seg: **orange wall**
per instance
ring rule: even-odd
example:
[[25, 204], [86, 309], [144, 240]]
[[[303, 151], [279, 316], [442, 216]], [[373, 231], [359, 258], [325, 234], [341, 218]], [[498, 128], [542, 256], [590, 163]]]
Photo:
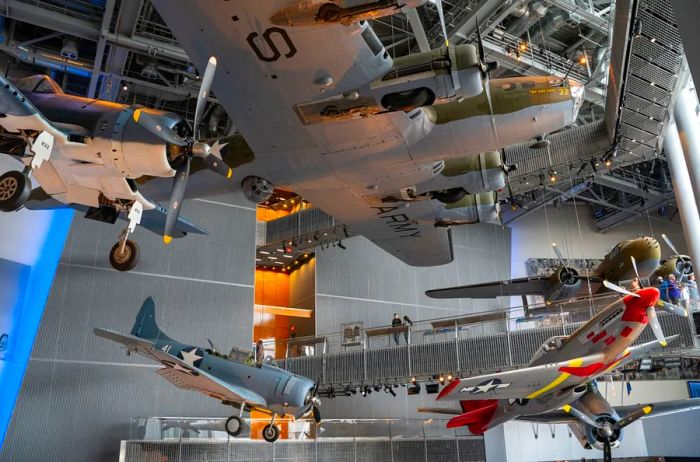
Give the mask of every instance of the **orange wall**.
[[[288, 273], [257, 269], [255, 275], [255, 304], [285, 307], [289, 307], [289, 290], [290, 278]], [[253, 340], [274, 338], [277, 339], [284, 339], [289, 338], [289, 332], [290, 318], [286, 316], [274, 315], [267, 314], [263, 312], [255, 312], [254, 317]], [[280, 342], [276, 344], [275, 353], [276, 357], [284, 357], [286, 345]]]

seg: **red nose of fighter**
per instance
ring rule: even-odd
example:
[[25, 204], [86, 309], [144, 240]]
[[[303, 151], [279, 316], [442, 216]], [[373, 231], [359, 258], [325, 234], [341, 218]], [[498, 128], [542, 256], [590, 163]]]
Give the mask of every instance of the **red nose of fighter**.
[[635, 293], [635, 295], [626, 295], [623, 299], [626, 309], [622, 319], [624, 321], [647, 323], [647, 308], [655, 306], [660, 297], [660, 293], [658, 289], [653, 287], [639, 289]]

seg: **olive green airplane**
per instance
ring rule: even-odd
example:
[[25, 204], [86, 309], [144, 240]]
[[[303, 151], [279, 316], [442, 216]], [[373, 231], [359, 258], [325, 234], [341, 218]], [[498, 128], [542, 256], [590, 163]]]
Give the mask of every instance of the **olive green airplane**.
[[589, 292], [594, 294], [607, 290], [602, 281], [614, 281], [620, 283], [628, 282], [638, 276], [634, 266], [636, 262], [639, 277], [654, 282], [658, 276], [666, 277], [670, 274], [675, 274], [678, 280], [688, 276], [693, 270], [689, 257], [679, 254], [667, 236], [662, 235], [663, 239], [676, 254], [660, 263], [661, 251], [658, 241], [652, 237], [647, 236], [623, 241], [614, 246], [599, 265], [590, 274], [579, 274], [579, 270], [567, 265], [557, 245], [552, 245], [561, 265], [549, 276], [538, 276], [430, 290], [426, 291], [427, 296], [440, 299], [455, 298], [494, 298], [500, 296], [542, 295], [546, 302], [562, 301], [589, 296]]
[[[163, 235], [165, 243], [189, 233], [205, 233], [203, 229], [179, 217], [183, 198], [219, 194], [227, 177], [227, 191], [239, 190], [254, 203], [264, 203], [276, 188], [294, 192], [411, 266], [443, 265], [453, 260], [450, 226], [481, 222], [500, 223], [499, 207], [495, 191], [505, 187], [507, 170], [499, 149], [534, 138], [538, 147], [546, 146], [545, 135], [573, 123], [584, 99], [584, 86], [568, 77], [542, 76], [490, 79], [495, 63], [487, 63], [480, 36], [474, 45], [447, 46], [394, 60], [365, 19], [392, 14], [403, 8], [421, 6], [425, 1], [256, 1], [154, 0], [154, 4], [198, 68], [204, 70], [192, 128], [176, 114], [67, 95], [46, 76], [14, 84], [0, 78], [0, 123], [6, 134], [24, 141], [27, 148], [18, 150], [26, 168], [0, 176], [0, 210], [70, 206], [86, 212], [86, 217], [114, 223], [119, 217], [130, 222], [109, 256], [113, 267], [124, 271], [135, 267], [139, 248], [128, 237], [138, 224]], [[204, 142], [197, 135], [211, 89], [241, 133], [232, 139]], [[37, 180], [43, 194], [29, 191], [28, 174]], [[169, 200], [169, 207], [161, 206], [157, 200]]]

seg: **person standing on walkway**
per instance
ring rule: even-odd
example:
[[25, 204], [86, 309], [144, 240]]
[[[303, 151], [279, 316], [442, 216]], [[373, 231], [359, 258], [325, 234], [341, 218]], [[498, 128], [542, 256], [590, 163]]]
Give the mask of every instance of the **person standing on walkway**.
[[[392, 320], [392, 327], [396, 328], [397, 327], [401, 327], [402, 323], [402, 321], [398, 313], [394, 313], [394, 316]], [[395, 342], [396, 345], [399, 345], [400, 333], [398, 332], [394, 332], [393, 334], [393, 338]]]
[[403, 326], [407, 328], [404, 332], [404, 336], [406, 341], [407, 346], [409, 343], [409, 331], [413, 323], [407, 315], [403, 315]]

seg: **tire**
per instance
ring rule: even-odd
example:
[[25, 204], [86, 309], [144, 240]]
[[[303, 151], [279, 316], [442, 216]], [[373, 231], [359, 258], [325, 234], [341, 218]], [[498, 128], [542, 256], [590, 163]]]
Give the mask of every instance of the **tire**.
[[0, 210], [6, 212], [11, 212], [20, 209], [29, 198], [31, 193], [30, 183], [26, 175], [18, 171], [10, 171], [0, 176]]
[[381, 101], [382, 106], [388, 110], [397, 111], [399, 110], [407, 112], [419, 107], [428, 106], [433, 104], [435, 100], [435, 95], [430, 89], [423, 87], [395, 93], [390, 93], [384, 96]]
[[119, 271], [128, 271], [134, 268], [138, 263], [140, 256], [139, 248], [135, 241], [127, 240], [125, 248], [124, 255], [121, 254], [121, 243], [117, 242], [112, 248], [110, 252], [109, 259], [112, 267]]
[[225, 425], [225, 429], [228, 434], [233, 437], [240, 435], [243, 429], [243, 422], [241, 418], [237, 416], [232, 416], [227, 419]]
[[262, 434], [263, 437], [266, 441], [271, 443], [276, 441], [279, 437], [280, 432], [278, 427], [273, 424], [269, 424], [264, 427]]
[[440, 202], [446, 204], [450, 204], [458, 201], [465, 197], [466, 191], [462, 188], [454, 188], [446, 190], [433, 192], [433, 197]]
[[337, 22], [341, 19], [343, 10], [341, 7], [333, 3], [326, 3], [320, 7], [318, 11], [317, 16], [321, 21], [332, 23]]

